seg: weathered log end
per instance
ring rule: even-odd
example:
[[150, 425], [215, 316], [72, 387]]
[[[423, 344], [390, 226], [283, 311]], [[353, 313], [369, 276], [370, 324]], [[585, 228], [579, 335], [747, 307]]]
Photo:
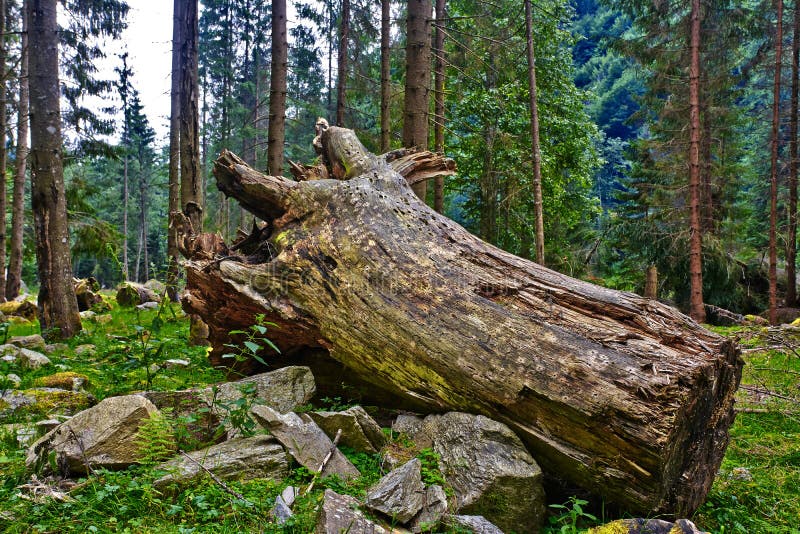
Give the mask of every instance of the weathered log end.
[[[267, 335], [281, 349], [281, 363], [310, 350], [328, 354], [345, 369], [341, 381], [355, 375], [372, 387], [430, 411], [467, 411], [505, 422], [520, 435], [545, 472], [579, 486], [635, 514], [689, 515], [701, 504], [711, 486], [725, 451], [742, 364], [737, 347], [666, 305], [632, 294], [610, 290], [574, 279], [502, 251], [482, 241], [420, 202], [407, 184], [417, 175], [454, 172], [448, 162], [410, 154], [376, 157], [368, 153], [349, 130], [331, 127], [321, 133], [322, 150], [329, 160], [328, 175], [344, 178], [300, 181], [260, 175], [226, 152], [214, 166], [220, 188], [265, 222], [246, 238], [250, 256], [195, 258], [187, 262], [186, 312], [200, 315], [210, 328], [211, 362], [246, 373], [257, 371], [257, 362], [224, 360], [231, 329], [246, 330], [260, 313], [277, 325]], [[394, 163], [408, 156], [402, 169]]]

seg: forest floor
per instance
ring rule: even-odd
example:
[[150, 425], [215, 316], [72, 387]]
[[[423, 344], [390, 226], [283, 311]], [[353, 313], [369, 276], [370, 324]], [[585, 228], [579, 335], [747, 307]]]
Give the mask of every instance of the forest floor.
[[[0, 416], [0, 530], [7, 532], [199, 532], [279, 532], [303, 534], [312, 533], [318, 502], [325, 487], [358, 497], [381, 476], [380, 456], [344, 451], [363, 474], [349, 484], [328, 478], [294, 505], [295, 517], [282, 527], [265, 520], [277, 494], [289, 484], [300, 486], [310, 483], [310, 472], [298, 467], [281, 484], [272, 481], [232, 482], [230, 487], [244, 496], [245, 500], [234, 498], [210, 479], [174, 495], [162, 495], [151, 487], [159, 473], [151, 466], [138, 466], [117, 472], [99, 470], [62, 493], [31, 489], [31, 474], [25, 470], [25, 454], [9, 424], [46, 415], [33, 413]], [[715, 329], [722, 334], [735, 337], [742, 345], [746, 366], [737, 401], [738, 416], [731, 430], [731, 441], [719, 475], [706, 502], [692, 519], [702, 529], [719, 533], [800, 533], [800, 327], [762, 328]], [[112, 308], [110, 323], [84, 322], [85, 330], [50, 357], [55, 367], [88, 377], [88, 390], [99, 400], [111, 396], [145, 390], [179, 390], [224, 381], [224, 374], [210, 367], [205, 348], [187, 346], [188, 321], [177, 306], [168, 305], [156, 310], [141, 311]], [[603, 510], [602, 503], [586, 503], [575, 498], [561, 507], [554, 507], [546, 532], [575, 533], [612, 519], [596, 512], [596, 521], [589, 518], [587, 510]], [[54, 371], [52, 366], [20, 373], [21, 389], [34, 387]], [[191, 365], [150, 372], [152, 364], [172, 358], [188, 360]], [[319, 399], [312, 408], [344, 409], [348, 404], [347, 399]], [[11, 324], [8, 335], [25, 335], [39, 333], [36, 324]], [[76, 355], [77, 346], [92, 344], [96, 350]], [[437, 478], [437, 469], [429, 464], [427, 476]], [[0, 375], [13, 372], [0, 361]], [[435, 463], [435, 459], [423, 453], [422, 462]]]

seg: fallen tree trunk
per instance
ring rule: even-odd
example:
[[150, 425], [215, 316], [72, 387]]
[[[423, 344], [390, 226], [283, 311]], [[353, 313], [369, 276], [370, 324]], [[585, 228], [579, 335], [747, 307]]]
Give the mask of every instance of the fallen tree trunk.
[[226, 151], [214, 165], [219, 188], [269, 224], [257, 231], [260, 252], [251, 256], [215, 256], [197, 250], [186, 264], [187, 290], [183, 301], [186, 312], [199, 314], [209, 326], [213, 362], [222, 365], [230, 330], [247, 328], [259, 313], [279, 325], [267, 334], [286, 353], [320, 346], [349, 370], [379, 387], [436, 411], [455, 410], [483, 414], [513, 427], [545, 470], [637, 513], [689, 516], [703, 501], [723, 457], [733, 416], [733, 397], [740, 379], [742, 362], [734, 343], [707, 331], [674, 309], [651, 300], [582, 282], [502, 251], [482, 241], [420, 202], [404, 179], [381, 158], [370, 155], [350, 131], [332, 127], [322, 134], [323, 158], [341, 180], [294, 181], [260, 174]]

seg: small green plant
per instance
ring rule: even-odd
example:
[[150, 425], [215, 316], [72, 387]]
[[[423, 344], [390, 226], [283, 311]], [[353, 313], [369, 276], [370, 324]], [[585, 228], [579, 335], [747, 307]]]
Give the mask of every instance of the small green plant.
[[552, 504], [548, 506], [558, 512], [558, 514], [549, 518], [550, 527], [547, 532], [557, 532], [560, 534], [577, 534], [581, 532], [580, 523], [586, 521], [597, 522], [597, 517], [583, 510], [583, 506], [588, 505], [588, 501], [573, 496], [564, 504]]
[[144, 419], [138, 430], [136, 442], [141, 455], [140, 462], [144, 465], [154, 465], [163, 461], [175, 454], [176, 448], [176, 436], [169, 409], [151, 413], [149, 417]]
[[230, 343], [225, 345], [235, 350], [235, 352], [224, 354], [222, 358], [231, 358], [238, 362], [241, 362], [253, 359], [265, 366], [270, 366], [261, 355], [262, 351], [268, 348], [280, 354], [280, 350], [266, 335], [269, 327], [277, 328], [276, 324], [272, 322], [266, 321], [265, 315], [259, 313], [255, 318], [255, 323], [246, 330], [233, 330], [228, 333], [232, 336], [244, 336], [241, 344]]
[[421, 474], [423, 482], [427, 486], [434, 485], [438, 485], [442, 487], [449, 498], [454, 493], [445, 478], [439, 467], [440, 455], [430, 448], [426, 448], [419, 451], [416, 456], [421, 462]]
[[162, 340], [155, 338], [149, 330], [140, 325], [133, 325], [134, 333], [130, 338], [132, 342], [127, 347], [125, 369], [128, 370], [136, 369], [144, 371], [145, 379], [145, 389], [152, 389], [153, 380], [162, 369], [160, 365], [164, 351], [171, 340]]
[[212, 397], [211, 406], [212, 412], [216, 408], [225, 412], [218, 430], [220, 434], [228, 427], [232, 428], [239, 432], [242, 437], [249, 437], [254, 435], [258, 426], [250, 413], [252, 406], [259, 403], [257, 387], [256, 383], [246, 383], [239, 386], [239, 390], [241, 395], [236, 398], [228, 400], [219, 398], [219, 390], [215, 385], [212, 389]]

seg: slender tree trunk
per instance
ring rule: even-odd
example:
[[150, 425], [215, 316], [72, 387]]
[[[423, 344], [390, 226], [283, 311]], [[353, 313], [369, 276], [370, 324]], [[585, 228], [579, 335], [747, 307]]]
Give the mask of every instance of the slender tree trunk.
[[708, 81], [707, 76], [702, 75], [700, 81], [701, 85], [700, 89], [701, 99], [701, 125], [702, 130], [701, 137], [701, 178], [702, 190], [701, 194], [702, 204], [702, 229], [704, 233], [714, 233], [714, 204], [712, 182], [712, 148], [711, 144], [712, 128], [710, 112], [710, 106], [708, 100], [707, 89]]
[[143, 277], [139, 280], [146, 281], [149, 279], [149, 259], [147, 238], [148, 232], [147, 218], [148, 196], [148, 190], [147, 177], [142, 164], [143, 163], [140, 159], [140, 170], [139, 191], [140, 195], [139, 202], [140, 247], [143, 254]]
[[[333, 80], [332, 76], [333, 68], [333, 63], [332, 61], [333, 53], [334, 19], [333, 4], [332, 0], [326, 0], [325, 4], [327, 8], [328, 16], [328, 37], [327, 41], [328, 49], [328, 59], [327, 93], [327, 107], [326, 107], [329, 121], [333, 119], [332, 106]], [[270, 84], [272, 87], [272, 80]]]
[[123, 228], [122, 257], [123, 273], [122, 271], [123, 280], [127, 281], [129, 277], [128, 238], [129, 227], [128, 226], [129, 200], [129, 159], [127, 153], [124, 158], [123, 179]]
[[278, 176], [282, 174], [285, 130], [285, 117], [287, 86], [288, 49], [286, 25], [286, 0], [272, 0], [272, 58], [270, 88], [269, 126], [268, 133], [268, 171], [271, 175]]
[[181, 189], [181, 209], [191, 221], [194, 231], [198, 233], [202, 231], [202, 200], [200, 164], [198, 91], [199, 93], [198, 64], [198, 0], [187, 0], [183, 23], [181, 55], [181, 80], [180, 145]]
[[[439, 153], [444, 154], [445, 101], [444, 97], [445, 77], [445, 68], [444, 64], [445, 54], [444, 43], [445, 39], [444, 28], [446, 21], [446, 0], [436, 0], [435, 9], [436, 23], [434, 49], [435, 58], [434, 81], [434, 150]], [[444, 176], [437, 176], [434, 180], [434, 209], [439, 213], [443, 213], [444, 207]]]
[[652, 299], [658, 299], [658, 271], [656, 265], [650, 265], [646, 272], [646, 276], [644, 293], [644, 297]]
[[169, 293], [172, 300], [177, 300], [178, 296], [177, 288], [178, 274], [178, 256], [176, 216], [181, 212], [180, 156], [181, 66], [181, 49], [183, 41], [182, 30], [184, 16], [183, 9], [184, 2], [180, 0], [174, 0], [173, 9], [172, 65], [171, 74], [171, 101], [170, 124], [169, 153], [169, 219], [168, 242], [167, 248], [168, 258], [167, 284]]
[[782, 55], [782, 34], [783, 0], [777, 0], [777, 15], [775, 49], [775, 68], [773, 90], [772, 126], [771, 137], [771, 169], [770, 192], [769, 239], [769, 319], [771, 324], [776, 324], [777, 320], [777, 188], [780, 113], [780, 91]]
[[342, 0], [341, 18], [340, 25], [340, 41], [338, 53], [338, 72], [337, 91], [336, 114], [336, 124], [340, 126], [344, 126], [344, 120], [345, 108], [348, 65], [348, 44], [350, 21], [350, 0]]
[[700, 82], [700, 0], [692, 0], [691, 9], [690, 60], [689, 79], [690, 103], [690, 149], [689, 153], [690, 171], [689, 184], [690, 196], [690, 314], [692, 318], [699, 322], [705, 322], [705, 309], [703, 304], [702, 259], [702, 234], [700, 212], [700, 118], [699, 86]]
[[[432, 12], [431, 0], [408, 0], [407, 27], [406, 72], [404, 110], [403, 141], [404, 147], [415, 147], [422, 150], [427, 149], [429, 129], [428, 120], [429, 93], [431, 73], [431, 25], [430, 20]], [[421, 182], [413, 187], [414, 191], [421, 200], [426, 200], [427, 182]]]
[[793, 24], [792, 57], [792, 70], [790, 124], [790, 163], [789, 186], [789, 221], [787, 233], [786, 269], [787, 280], [786, 306], [793, 307], [797, 305], [796, 261], [797, 243], [797, 211], [798, 189], [798, 95], [800, 91], [798, 80], [800, 73], [800, 0], [795, 0]]
[[497, 243], [497, 208], [498, 186], [496, 173], [494, 169], [494, 142], [497, 130], [491, 125], [486, 125], [483, 135], [484, 141], [483, 167], [479, 183], [481, 196], [481, 207], [479, 217], [479, 225], [480, 237], [484, 240], [493, 244]]
[[390, 109], [391, 87], [390, 57], [391, 53], [390, 45], [391, 35], [390, 17], [391, 13], [391, 0], [381, 0], [382, 15], [381, 16], [381, 86], [380, 90], [381, 94], [380, 114], [381, 134], [381, 152], [388, 152], [390, 148], [391, 124], [391, 113]]
[[542, 187], [541, 164], [541, 155], [539, 137], [539, 125], [536, 80], [535, 57], [533, 40], [532, 17], [530, 0], [525, 0], [527, 53], [529, 81], [530, 110], [531, 116], [530, 125], [532, 141], [534, 209], [536, 243], [536, 261], [541, 264], [545, 264], [544, 249], [544, 233]]
[[[6, 16], [6, 0], [0, 0], [0, 287], [5, 288], [6, 283], [5, 276], [6, 254], [6, 237], [7, 227], [6, 222], [7, 200], [7, 143], [6, 143], [8, 127], [7, 100], [7, 77]], [[0, 301], [5, 301], [5, 293], [3, 290], [0, 294]]]
[[24, 201], [28, 152], [29, 90], [28, 67], [28, 39], [27, 4], [28, 0], [23, 0], [22, 19], [21, 48], [19, 78], [19, 94], [17, 136], [17, 144], [15, 158], [15, 170], [12, 200], [12, 222], [8, 276], [6, 281], [5, 294], [7, 299], [15, 299], [20, 292], [23, 257], [23, 243], [25, 218]]
[[70, 338], [82, 329], [73, 284], [70, 253], [66, 202], [63, 175], [60, 105], [60, 87], [58, 77], [58, 49], [57, 0], [30, 0], [28, 6], [30, 57], [30, 91], [32, 203], [39, 279], [39, 316], [42, 332], [53, 338]]

